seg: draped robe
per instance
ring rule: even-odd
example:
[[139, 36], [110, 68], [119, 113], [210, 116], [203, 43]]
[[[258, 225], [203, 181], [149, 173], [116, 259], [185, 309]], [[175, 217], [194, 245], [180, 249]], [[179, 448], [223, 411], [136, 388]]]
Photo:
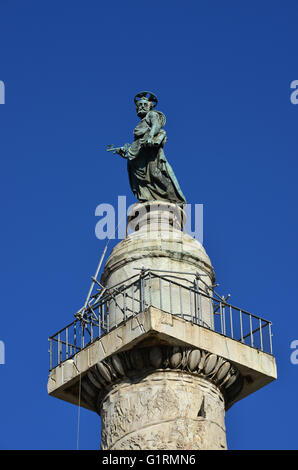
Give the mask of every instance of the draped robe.
[[[166, 141], [166, 133], [162, 128], [165, 118], [163, 114], [159, 111], [150, 111], [138, 124], [134, 131], [134, 141], [128, 149], [126, 156], [128, 160], [127, 166], [128, 170], [130, 186], [136, 198], [141, 202], [156, 200], [166, 201], [182, 205], [187, 203], [173, 171], [164, 154], [163, 147]], [[159, 121], [159, 128], [154, 137], [155, 147], [145, 146], [154, 119], [155, 124]]]

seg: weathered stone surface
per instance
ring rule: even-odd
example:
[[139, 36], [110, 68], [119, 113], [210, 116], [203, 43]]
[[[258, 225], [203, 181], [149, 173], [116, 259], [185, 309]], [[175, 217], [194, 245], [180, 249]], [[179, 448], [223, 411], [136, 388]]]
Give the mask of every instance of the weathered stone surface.
[[224, 424], [225, 409], [224, 400], [222, 395], [216, 386], [204, 379], [178, 371], [167, 371], [154, 372], [139, 380], [133, 379], [114, 385], [103, 400], [101, 407], [102, 429], [102, 449], [119, 450], [130, 449], [134, 450], [143, 449], [226, 449], [225, 422]]

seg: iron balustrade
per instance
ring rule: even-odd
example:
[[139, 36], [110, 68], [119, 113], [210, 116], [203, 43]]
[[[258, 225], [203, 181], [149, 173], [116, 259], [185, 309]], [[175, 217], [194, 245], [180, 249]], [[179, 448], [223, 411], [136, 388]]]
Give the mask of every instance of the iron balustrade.
[[272, 355], [272, 326], [271, 322], [230, 304], [216, 293], [203, 282], [199, 288], [200, 279], [190, 280], [174, 274], [159, 274], [153, 271], [146, 270], [109, 289], [104, 289], [91, 296], [87, 306], [80, 310], [75, 320], [49, 338], [50, 370], [67, 360], [86, 347], [132, 317], [152, 306], [233, 339]]

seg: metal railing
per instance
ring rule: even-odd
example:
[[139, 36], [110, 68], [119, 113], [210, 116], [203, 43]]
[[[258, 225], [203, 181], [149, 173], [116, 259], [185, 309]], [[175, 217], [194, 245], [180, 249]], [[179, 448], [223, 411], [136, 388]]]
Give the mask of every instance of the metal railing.
[[92, 296], [86, 308], [80, 310], [75, 320], [49, 338], [50, 370], [73, 356], [82, 349], [108, 333], [122, 323], [151, 306], [155, 307], [191, 322], [209, 329], [259, 350], [272, 354], [272, 339], [271, 322], [232, 305], [222, 298], [201, 279], [193, 275], [194, 279], [181, 278], [181, 272], [179, 276], [173, 274], [160, 274], [150, 270], [144, 271], [109, 289], [103, 289], [98, 293]]

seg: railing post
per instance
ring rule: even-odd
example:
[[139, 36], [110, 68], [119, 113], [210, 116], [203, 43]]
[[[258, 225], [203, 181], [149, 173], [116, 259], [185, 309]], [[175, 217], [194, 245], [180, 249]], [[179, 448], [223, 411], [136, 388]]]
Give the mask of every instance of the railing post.
[[159, 284], [160, 300], [160, 310], [163, 310], [162, 293], [162, 281], [160, 277], [159, 279]]
[[230, 323], [231, 335], [232, 339], [234, 338], [233, 331], [233, 320], [232, 309], [231, 304], [229, 308], [230, 312]]
[[52, 370], [52, 340], [53, 339], [49, 338], [50, 347], [49, 351], [50, 355], [50, 370]]
[[222, 304], [220, 300], [220, 311], [219, 309], [220, 313], [220, 317], [221, 329], [221, 334], [223, 334], [223, 321], [222, 308]]
[[152, 282], [151, 271], [149, 271], [149, 300], [151, 307], [152, 305]]
[[99, 332], [101, 338], [102, 334], [105, 334], [105, 328], [104, 311], [104, 307], [105, 303], [101, 303], [99, 307], [99, 324], [100, 330], [99, 328], [100, 334]]
[[109, 313], [109, 303], [107, 302], [112, 302], [112, 298], [111, 296], [109, 301], [108, 299], [105, 305], [105, 317], [106, 329], [108, 333], [109, 331], [110, 326]]
[[135, 294], [134, 289], [135, 285], [133, 282], [132, 287], [132, 314], [135, 315]]
[[193, 313], [192, 298], [192, 291], [193, 290], [189, 289], [189, 296], [190, 306], [189, 304], [190, 308], [190, 315], [191, 321], [193, 324]]
[[58, 333], [58, 348], [57, 352], [58, 358], [58, 364], [62, 363], [61, 362], [61, 352], [60, 347], [61, 349], [60, 340], [60, 333]]
[[269, 322], [269, 333], [270, 349], [270, 354], [274, 353], [272, 351], [272, 337], [271, 326], [271, 322]]
[[196, 324], [200, 324], [199, 317], [200, 319], [200, 297], [198, 285], [197, 279], [194, 279], [194, 302], [195, 318], [195, 322]]
[[[212, 298], [209, 293], [211, 291], [208, 291], [209, 302], [210, 310], [209, 308], [210, 320], [210, 327], [213, 327], [213, 331], [215, 326], [214, 316], [213, 299], [213, 291], [212, 294]], [[204, 323], [202, 319], [202, 324]]]
[[249, 315], [250, 329], [251, 347], [252, 345], [252, 348], [254, 344], [253, 341], [252, 325], [252, 320], [251, 315]]
[[140, 277], [140, 312], [143, 312], [144, 310], [144, 285], [143, 276], [141, 272]]
[[123, 320], [126, 321], [126, 291], [124, 291], [123, 294], [123, 304], [124, 316]]
[[74, 340], [75, 352], [77, 348], [76, 347], [77, 343], [77, 339], [76, 330], [77, 323], [75, 320], [74, 327]]
[[68, 328], [66, 328], [66, 359], [68, 359]]
[[81, 347], [83, 350], [84, 346], [84, 324], [82, 321], [81, 326]]
[[[203, 318], [202, 298], [202, 296], [198, 287], [198, 320], [198, 324], [203, 326], [204, 325]], [[212, 301], [211, 298], [209, 303], [210, 305], [210, 310], [212, 310]], [[213, 322], [214, 324], [214, 320], [212, 318]]]
[[243, 337], [243, 332], [242, 317], [242, 312], [243, 311], [239, 310], [240, 322], [241, 338], [241, 342], [244, 342]]
[[261, 349], [263, 352], [263, 344], [262, 331], [261, 318], [259, 318], [259, 323], [260, 339], [260, 343]]

